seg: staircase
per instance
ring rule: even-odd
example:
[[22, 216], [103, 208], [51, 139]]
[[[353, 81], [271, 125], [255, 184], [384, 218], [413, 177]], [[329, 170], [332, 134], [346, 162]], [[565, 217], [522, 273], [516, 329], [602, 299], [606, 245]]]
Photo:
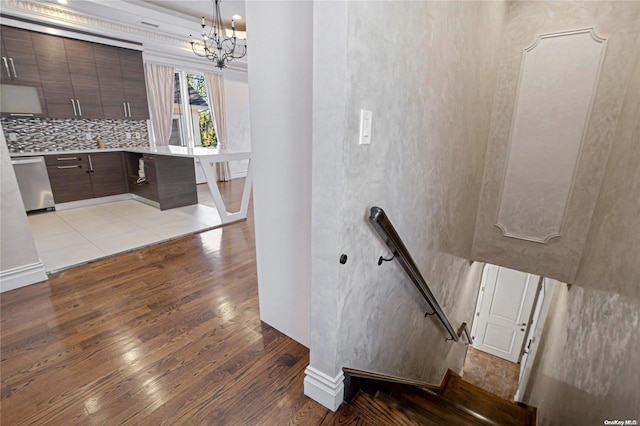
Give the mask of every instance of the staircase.
[[523, 426], [536, 424], [536, 408], [504, 400], [476, 386], [466, 382], [457, 374], [448, 370], [440, 386], [430, 386], [423, 383], [356, 370], [344, 369], [345, 378], [345, 403], [341, 408], [341, 418], [351, 424], [400, 426], [407, 425], [461, 425]]

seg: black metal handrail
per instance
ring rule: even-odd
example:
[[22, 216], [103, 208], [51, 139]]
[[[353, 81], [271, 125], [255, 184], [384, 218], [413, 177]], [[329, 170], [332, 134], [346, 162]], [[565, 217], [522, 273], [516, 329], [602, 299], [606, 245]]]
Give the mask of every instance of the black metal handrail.
[[372, 207], [370, 213], [369, 221], [389, 248], [393, 254], [393, 258], [389, 259], [380, 258], [379, 265], [385, 260], [391, 260], [394, 258], [398, 261], [409, 277], [418, 291], [426, 301], [445, 328], [451, 337], [449, 340], [459, 341], [461, 335], [464, 330], [470, 343], [471, 341], [465, 322], [461, 327], [460, 331], [456, 333], [449, 320], [442, 308], [431, 291], [427, 283], [421, 274], [404, 243], [391, 223], [383, 209], [379, 207]]

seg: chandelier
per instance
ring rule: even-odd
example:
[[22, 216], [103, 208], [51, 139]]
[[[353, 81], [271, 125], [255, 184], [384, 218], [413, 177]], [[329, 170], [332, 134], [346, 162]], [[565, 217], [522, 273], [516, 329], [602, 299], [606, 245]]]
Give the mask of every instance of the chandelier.
[[212, 0], [215, 2], [214, 9], [214, 17], [209, 32], [206, 31], [205, 17], [202, 17], [201, 27], [202, 27], [201, 41], [194, 41], [192, 35], [190, 43], [192, 50], [197, 56], [204, 57], [214, 62], [215, 66], [222, 70], [234, 59], [239, 59], [245, 56], [247, 52], [246, 41], [246, 37], [243, 43], [238, 44], [237, 40], [234, 20], [232, 19], [231, 23], [232, 35], [228, 37], [221, 18], [220, 7], [221, 0]]

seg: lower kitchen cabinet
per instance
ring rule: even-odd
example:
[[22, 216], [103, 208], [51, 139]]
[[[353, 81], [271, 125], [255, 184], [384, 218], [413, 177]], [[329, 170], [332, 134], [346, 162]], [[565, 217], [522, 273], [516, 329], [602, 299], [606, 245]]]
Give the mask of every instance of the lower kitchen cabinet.
[[127, 193], [128, 189], [122, 152], [107, 152], [105, 153], [59, 155], [52, 155], [44, 156], [55, 202], [62, 203], [92, 198], [102, 197]]
[[[160, 210], [170, 209], [198, 203], [197, 188], [195, 179], [194, 158], [174, 156], [131, 153], [126, 153], [126, 159], [130, 192], [134, 194], [158, 203]], [[144, 168], [144, 179], [140, 179], [138, 172], [141, 164]]]
[[89, 155], [91, 162], [90, 166], [92, 166], [90, 175], [91, 177], [93, 192], [93, 197], [102, 197], [121, 194], [128, 192], [128, 186], [125, 171], [123, 156], [122, 152], [109, 152], [107, 153], [97, 153]]
[[[95, 153], [45, 155], [45, 160], [55, 202], [60, 203], [131, 193], [156, 203], [161, 210], [197, 204], [198, 199], [193, 157], [186, 157], [129, 152], [93, 152]], [[138, 174], [141, 165], [144, 171], [143, 178]]]
[[55, 203], [64, 203], [93, 197], [93, 192], [89, 166], [88, 154], [75, 154], [73, 155], [51, 155], [45, 156], [45, 161]]

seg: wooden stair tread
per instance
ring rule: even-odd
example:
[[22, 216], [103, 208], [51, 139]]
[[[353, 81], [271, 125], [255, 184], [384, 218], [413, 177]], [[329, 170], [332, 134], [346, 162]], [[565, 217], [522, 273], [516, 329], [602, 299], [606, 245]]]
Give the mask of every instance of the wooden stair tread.
[[467, 426], [527, 426], [536, 424], [536, 408], [508, 401], [465, 381], [458, 375], [449, 369], [439, 386], [426, 385], [413, 380], [399, 379], [378, 374], [344, 369], [348, 380], [345, 380], [345, 396], [350, 410], [359, 418], [374, 426], [378, 425], [391, 426], [424, 424], [428, 425]]
[[491, 419], [498, 424], [507, 426], [511, 425], [518, 426], [535, 424], [535, 410], [525, 406], [518, 405], [517, 403], [505, 400], [487, 391], [465, 381], [459, 376], [452, 372], [448, 373], [449, 377], [441, 393], [444, 397], [461, 405], [476, 413]]
[[367, 393], [359, 391], [349, 404], [357, 415], [372, 425], [377, 426], [420, 426], [420, 424], [412, 419], [402, 412], [386, 405], [382, 400], [378, 399]]
[[474, 425], [483, 426], [487, 424], [479, 422], [472, 416], [458, 409], [454, 406], [450, 404], [442, 397], [436, 394], [423, 393], [414, 396], [407, 393], [403, 393], [395, 397], [380, 392], [376, 394], [376, 398], [381, 400], [390, 407], [403, 412], [410, 418], [421, 424], [427, 425], [460, 426], [470, 426]]

